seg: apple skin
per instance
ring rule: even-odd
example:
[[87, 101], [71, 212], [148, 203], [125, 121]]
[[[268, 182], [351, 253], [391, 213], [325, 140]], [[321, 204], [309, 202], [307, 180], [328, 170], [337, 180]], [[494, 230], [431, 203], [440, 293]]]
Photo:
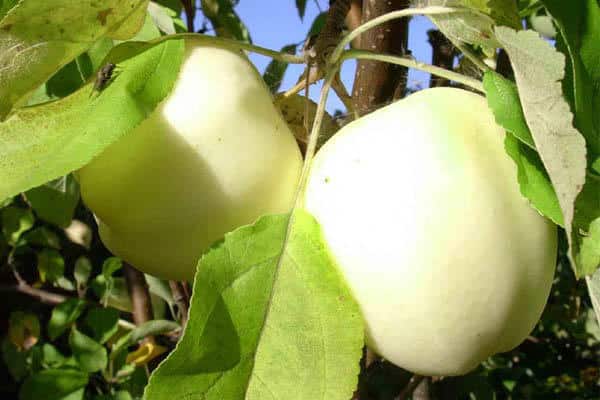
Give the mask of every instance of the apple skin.
[[557, 244], [557, 228], [531, 208], [519, 192], [516, 167], [504, 151], [503, 142], [506, 133], [497, 125], [483, 97], [460, 89], [438, 88], [420, 91], [347, 125], [322, 147], [314, 159], [305, 194], [305, 206], [321, 224], [329, 248], [361, 307], [367, 328], [367, 344], [392, 363], [421, 375], [459, 375], [467, 373], [491, 355], [513, 349], [528, 336], [539, 319], [548, 297], [554, 275]]
[[294, 136], [273, 104], [273, 99], [257, 71], [240, 52], [203, 45], [193, 39], [186, 39], [186, 52], [179, 76], [171, 93], [141, 125], [112, 145], [78, 172], [83, 200], [96, 216], [102, 241], [113, 253], [142, 271], [166, 279], [193, 280], [198, 259], [203, 252], [226, 233], [242, 225], [251, 223], [264, 214], [287, 212], [291, 208], [302, 166], [302, 158]]

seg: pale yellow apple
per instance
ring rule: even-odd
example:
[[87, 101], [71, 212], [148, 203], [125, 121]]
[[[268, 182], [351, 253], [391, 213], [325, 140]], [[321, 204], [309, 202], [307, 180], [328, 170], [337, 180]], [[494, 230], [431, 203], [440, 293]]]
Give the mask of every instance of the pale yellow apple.
[[251, 223], [263, 214], [288, 212], [292, 204], [302, 164], [302, 158], [292, 133], [273, 104], [273, 99], [257, 71], [241, 53], [200, 44], [195, 40], [186, 40], [186, 52], [179, 76], [171, 94], [141, 125], [108, 148], [79, 172], [82, 198], [98, 219], [101, 240], [113, 253], [145, 272], [167, 279], [192, 279], [200, 256], [212, 244], [237, 227]]
[[322, 147], [314, 161], [306, 191], [305, 206], [321, 224], [328, 245], [362, 309], [367, 327], [367, 343], [385, 358], [401, 367], [422, 375], [457, 375], [467, 373], [492, 354], [510, 350], [523, 341], [537, 323], [548, 297], [555, 268], [557, 240], [556, 227], [531, 208], [519, 192], [516, 167], [504, 151], [503, 142], [506, 133], [497, 125], [484, 97], [460, 89], [436, 88], [421, 91], [347, 125]]

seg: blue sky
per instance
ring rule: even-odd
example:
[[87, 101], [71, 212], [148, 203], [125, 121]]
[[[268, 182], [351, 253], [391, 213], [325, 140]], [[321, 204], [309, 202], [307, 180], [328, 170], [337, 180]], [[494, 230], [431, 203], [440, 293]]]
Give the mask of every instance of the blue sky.
[[[249, 29], [254, 44], [277, 50], [286, 45], [303, 41], [314, 19], [320, 13], [316, 3], [319, 2], [323, 10], [327, 9], [328, 0], [308, 0], [306, 12], [303, 22], [299, 17], [294, 0], [240, 0], [236, 10]], [[427, 31], [434, 26], [424, 17], [416, 17], [411, 20], [409, 40], [409, 48], [416, 59], [427, 63], [431, 63], [431, 48], [427, 41]], [[290, 65], [280, 89], [284, 90], [294, 85], [303, 70], [303, 65]], [[408, 81], [409, 86], [427, 86], [429, 79], [429, 75], [420, 71], [410, 70]], [[342, 79], [350, 92], [351, 84], [354, 76], [355, 62], [349, 61], [342, 66]], [[251, 53], [250, 57], [262, 74], [271, 59]], [[337, 109], [345, 109], [332, 91], [326, 108], [331, 112]], [[311, 86], [311, 98], [317, 98], [320, 90], [320, 84]], [[202, 23], [197, 20], [197, 27]]]

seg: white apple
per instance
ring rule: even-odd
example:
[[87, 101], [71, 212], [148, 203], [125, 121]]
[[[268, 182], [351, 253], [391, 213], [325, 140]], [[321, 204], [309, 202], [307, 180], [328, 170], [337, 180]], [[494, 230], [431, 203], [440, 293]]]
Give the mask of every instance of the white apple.
[[314, 161], [305, 194], [305, 206], [321, 224], [328, 245], [362, 309], [367, 328], [367, 344], [388, 360], [406, 369], [422, 375], [459, 375], [470, 371], [490, 355], [512, 349], [525, 339], [538, 321], [550, 291], [556, 260], [556, 228], [530, 207], [519, 191], [516, 167], [503, 148], [504, 131], [497, 125], [483, 97], [460, 89], [436, 88], [421, 91], [343, 127], [318, 153]]
[[291, 207], [302, 165], [302, 158], [292, 133], [273, 104], [273, 100], [257, 71], [240, 52], [203, 45], [192, 39], [186, 40], [186, 51], [180, 73], [172, 92], [140, 126], [109, 147], [99, 156], [78, 172], [83, 200], [98, 218], [101, 240], [113, 253], [144, 272], [168, 279], [192, 279], [199, 256], [214, 242], [236, 227], [251, 223], [263, 214], [287, 212]]

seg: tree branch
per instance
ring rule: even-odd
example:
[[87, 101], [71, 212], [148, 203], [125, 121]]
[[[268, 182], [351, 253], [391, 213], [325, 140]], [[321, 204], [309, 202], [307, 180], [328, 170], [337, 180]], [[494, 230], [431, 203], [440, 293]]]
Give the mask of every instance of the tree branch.
[[195, 18], [196, 9], [195, 4], [195, 0], [181, 0], [186, 16], [187, 28], [189, 32], [195, 32], [194, 22]]
[[147, 282], [143, 273], [127, 263], [123, 263], [123, 270], [129, 294], [131, 299], [133, 320], [136, 325], [140, 325], [153, 319], [153, 313], [151, 299]]
[[[453, 44], [438, 30], [430, 30], [427, 32], [428, 36], [428, 41], [432, 47], [433, 52], [432, 59], [432, 65], [451, 70], [453, 69], [454, 59], [457, 53]], [[429, 87], [435, 87], [450, 86], [450, 80], [431, 75]]]
[[190, 298], [185, 287], [184, 288], [183, 282], [173, 281], [169, 281], [169, 285], [175, 301], [176, 302], [179, 315], [178, 316], [179, 321], [182, 326], [185, 326], [188, 318], [189, 302]]
[[421, 384], [425, 377], [423, 376], [418, 375], [414, 374], [411, 378], [408, 384], [407, 385], [398, 396], [395, 400], [405, 400], [409, 399], [417, 387]]
[[14, 285], [0, 285], [0, 292], [16, 292], [24, 294], [34, 298], [42, 303], [50, 305], [57, 305], [69, 299], [69, 297], [60, 294], [47, 291], [35, 288], [23, 282], [19, 282], [18, 284]]
[[[408, 69], [400, 66], [369, 60], [359, 60], [357, 66], [353, 91], [354, 109], [361, 115], [367, 114], [375, 109], [388, 103], [394, 99], [403, 96], [406, 85]], [[408, 17], [384, 23], [368, 31], [361, 35], [360, 44], [361, 49], [382, 53], [398, 55], [405, 55], [408, 39]], [[362, 17], [362, 23], [389, 12], [409, 8], [410, 0], [369, 0], [363, 2]]]

